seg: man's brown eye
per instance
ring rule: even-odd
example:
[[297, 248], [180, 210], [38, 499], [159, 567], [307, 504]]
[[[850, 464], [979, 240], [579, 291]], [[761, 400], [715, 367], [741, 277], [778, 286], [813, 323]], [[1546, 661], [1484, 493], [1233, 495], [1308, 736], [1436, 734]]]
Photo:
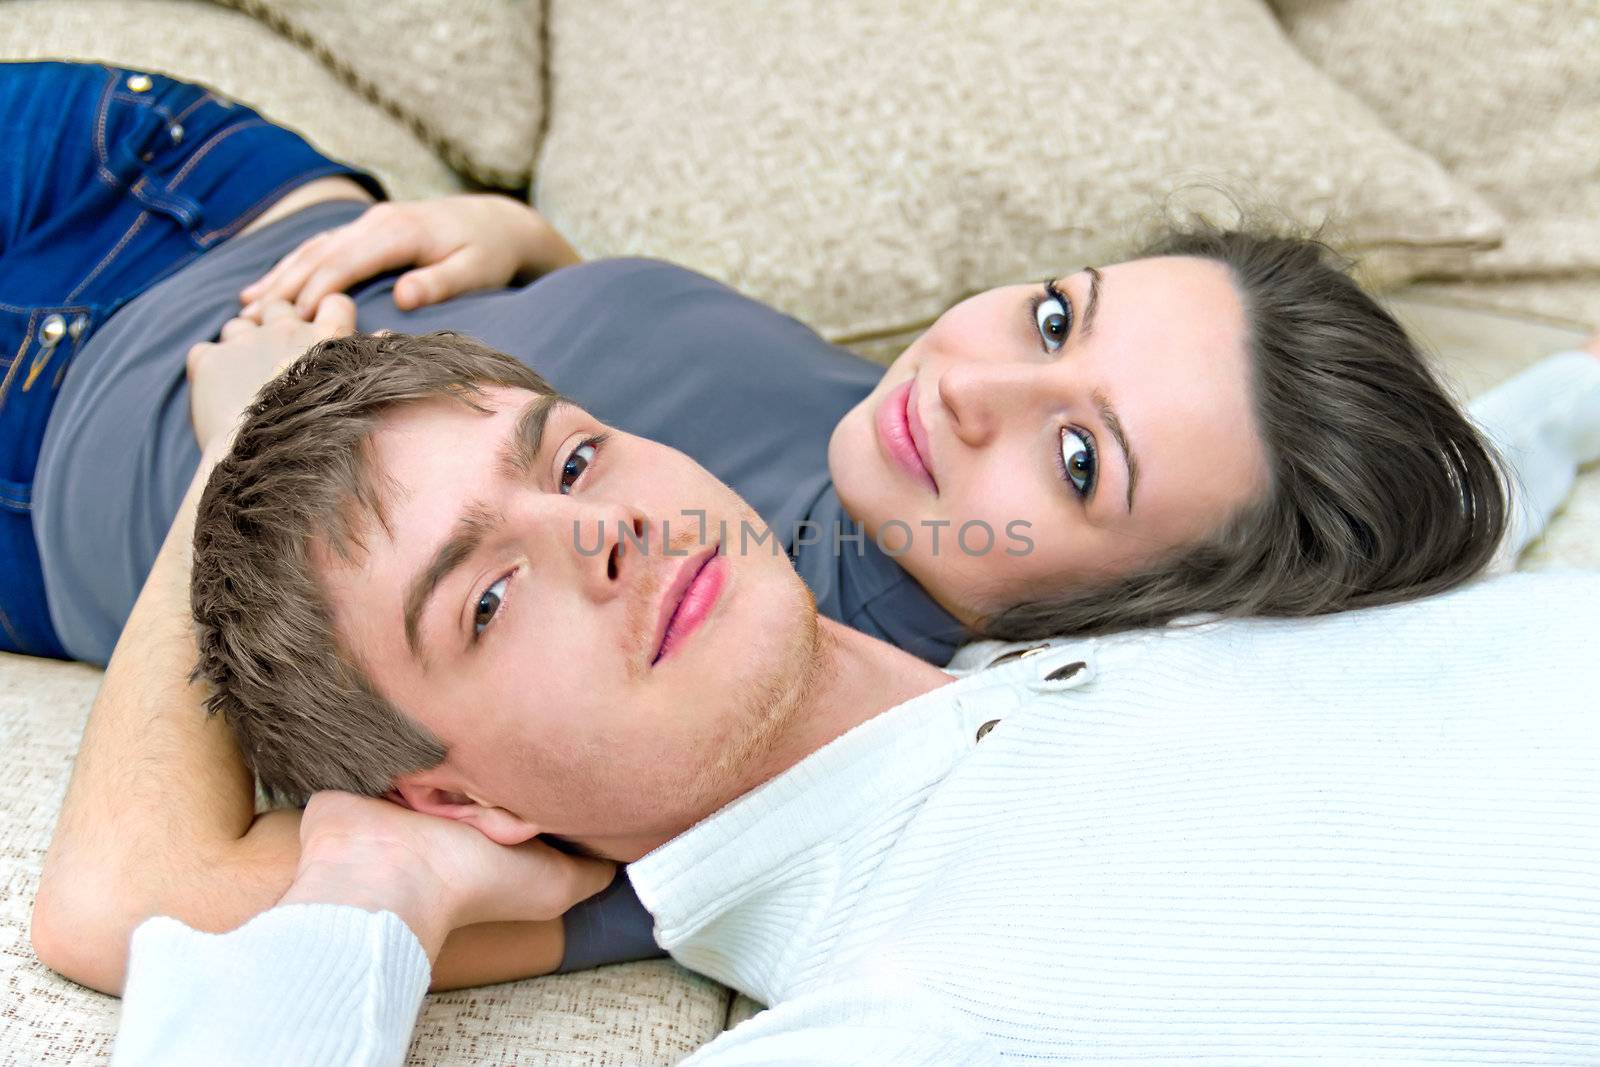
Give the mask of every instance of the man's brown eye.
[[500, 579], [487, 588], [481, 596], [475, 607], [473, 624], [474, 636], [480, 635], [497, 613], [503, 601], [504, 592], [510, 576]]

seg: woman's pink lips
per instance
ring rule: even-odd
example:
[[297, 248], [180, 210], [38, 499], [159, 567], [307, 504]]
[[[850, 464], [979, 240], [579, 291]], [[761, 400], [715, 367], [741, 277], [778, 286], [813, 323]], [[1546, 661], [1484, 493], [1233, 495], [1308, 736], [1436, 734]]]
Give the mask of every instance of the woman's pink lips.
[[877, 410], [875, 420], [880, 440], [889, 457], [911, 476], [924, 484], [937, 495], [938, 487], [926, 460], [927, 438], [914, 404], [912, 392], [916, 381], [912, 379], [893, 389], [884, 398]]
[[652, 667], [669, 655], [700, 626], [713, 610], [725, 583], [727, 563], [716, 545], [684, 561], [662, 599], [657, 632], [658, 636], [655, 655], [651, 662]]

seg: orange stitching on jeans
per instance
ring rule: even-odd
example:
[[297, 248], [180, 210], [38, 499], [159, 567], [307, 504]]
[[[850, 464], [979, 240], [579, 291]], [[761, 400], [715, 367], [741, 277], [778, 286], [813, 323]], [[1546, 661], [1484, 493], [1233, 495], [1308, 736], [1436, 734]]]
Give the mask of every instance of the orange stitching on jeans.
[[4, 629], [11, 643], [18, 651], [22, 651], [25, 645], [20, 636], [12, 626], [3, 608], [0, 608], [0, 628]]
[[189, 173], [213, 148], [225, 139], [243, 130], [271, 125], [263, 119], [257, 118], [228, 128], [215, 135], [200, 149], [196, 151], [169, 183], [165, 187], [167, 192], [174, 192]]
[[73, 302], [83, 291], [115, 258], [149, 218], [150, 211], [142, 211], [117, 244], [95, 267], [65, 299]]
[[0, 410], [2, 412], [11, 386], [23, 362], [23, 356], [34, 333], [35, 324], [38, 320], [40, 311], [36, 309], [30, 313], [27, 327], [20, 346], [14, 355], [3, 380], [0, 380]]
[[172, 122], [176, 124], [181, 123], [193, 112], [214, 98], [210, 91], [204, 91], [201, 96], [194, 101], [182, 111], [171, 118]]

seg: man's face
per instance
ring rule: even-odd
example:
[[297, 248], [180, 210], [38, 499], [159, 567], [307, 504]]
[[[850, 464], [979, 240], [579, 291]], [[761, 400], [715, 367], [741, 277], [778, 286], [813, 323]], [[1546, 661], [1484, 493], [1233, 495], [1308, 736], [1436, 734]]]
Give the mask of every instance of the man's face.
[[[486, 414], [451, 400], [428, 401], [399, 409], [374, 433], [368, 458], [387, 521], [369, 523], [363, 551], [350, 560], [318, 552], [337, 633], [380, 693], [441, 740], [449, 753], [443, 765], [415, 777], [421, 782], [506, 810], [546, 832], [583, 840], [676, 832], [729, 793], [767, 747], [806, 684], [816, 638], [815, 607], [784, 555], [765, 549], [713, 555], [722, 525], [735, 542], [742, 522], [760, 525], [747, 503], [686, 456], [662, 445], [610, 430], [572, 404], [520, 390], [496, 388], [485, 393]], [[705, 527], [686, 510], [705, 510]]]

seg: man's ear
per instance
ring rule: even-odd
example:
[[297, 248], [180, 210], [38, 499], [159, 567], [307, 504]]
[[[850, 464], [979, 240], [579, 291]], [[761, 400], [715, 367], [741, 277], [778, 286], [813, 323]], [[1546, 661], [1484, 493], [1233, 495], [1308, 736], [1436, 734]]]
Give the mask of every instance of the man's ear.
[[535, 825], [502, 808], [483, 804], [464, 794], [417, 782], [399, 782], [391, 792], [392, 797], [417, 812], [469, 823], [495, 843], [509, 846], [521, 844], [535, 837], [540, 831]]

